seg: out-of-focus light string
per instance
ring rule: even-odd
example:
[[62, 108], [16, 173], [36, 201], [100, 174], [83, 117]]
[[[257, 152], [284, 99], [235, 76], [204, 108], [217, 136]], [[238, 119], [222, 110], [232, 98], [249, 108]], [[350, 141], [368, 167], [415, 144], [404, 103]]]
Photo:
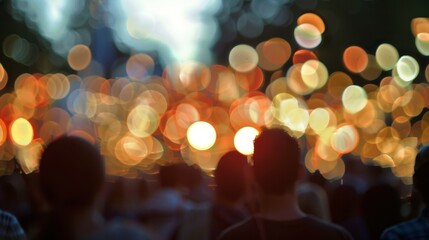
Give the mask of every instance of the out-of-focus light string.
[[[351, 154], [365, 163], [388, 167], [406, 183], [410, 183], [413, 170], [413, 160], [419, 145], [429, 143], [429, 114], [424, 110], [429, 107], [428, 66], [421, 66], [413, 56], [401, 55], [394, 46], [388, 43], [380, 44], [375, 52], [368, 52], [360, 46], [350, 46], [344, 49], [342, 61], [348, 72], [336, 71], [330, 72], [314, 51], [323, 41], [325, 26], [321, 18], [314, 13], [299, 16], [293, 39], [271, 38], [255, 46], [240, 44], [229, 50], [229, 66], [190, 61], [166, 65], [161, 76], [153, 74], [156, 59], [142, 51], [132, 54], [123, 65], [128, 76], [119, 78], [107, 78], [94, 74], [87, 75], [54, 73], [50, 74], [22, 74], [15, 80], [14, 91], [0, 95], [0, 158], [7, 160], [17, 158], [26, 173], [37, 170], [37, 160], [43, 146], [62, 134], [79, 135], [98, 145], [105, 158], [108, 174], [124, 175], [131, 169], [138, 169], [150, 173], [157, 172], [157, 166], [176, 160], [173, 156], [179, 155], [186, 163], [199, 165], [203, 170], [211, 173], [221, 155], [234, 148], [248, 155], [252, 154], [252, 140], [263, 127], [278, 125], [288, 128], [306, 149], [305, 164], [309, 172], [320, 171], [324, 177], [330, 180], [341, 178], [345, 171], [344, 154]], [[70, 68], [78, 71], [90, 71], [94, 67], [89, 44], [79, 43], [70, 47], [66, 55]], [[412, 31], [416, 39], [416, 47], [423, 56], [427, 56], [427, 40], [429, 20], [421, 18], [412, 20]], [[13, 57], [15, 41], [21, 41], [19, 37], [15, 36], [8, 39], [3, 51]], [[275, 72], [281, 70], [288, 61], [293, 63], [284, 74], [273, 74], [273, 79], [265, 79], [264, 72]], [[7, 71], [0, 64], [0, 86], [4, 86], [9, 81]], [[355, 85], [352, 78], [358, 74], [369, 82], [361, 86]], [[391, 71], [391, 75], [383, 78], [378, 86], [372, 82], [380, 76], [383, 71]], [[414, 82], [422, 68], [425, 72], [426, 82]], [[288, 41], [294, 41], [299, 45], [299, 49], [292, 49]]]

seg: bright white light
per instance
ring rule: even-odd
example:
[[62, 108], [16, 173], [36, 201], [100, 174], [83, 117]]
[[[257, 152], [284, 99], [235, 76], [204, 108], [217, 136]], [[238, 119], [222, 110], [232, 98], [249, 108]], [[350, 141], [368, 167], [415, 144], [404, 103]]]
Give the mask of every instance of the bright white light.
[[188, 129], [187, 132], [187, 137], [188, 141], [192, 147], [198, 150], [206, 150], [212, 147], [214, 144], [216, 140], [216, 132], [214, 128], [211, 124], [208, 123], [203, 121], [193, 123]]
[[83, 11], [85, 4], [85, 0], [75, 0], [71, 1], [63, 0], [15, 0], [12, 5], [15, 11], [17, 11], [25, 16], [28, 27], [38, 31], [42, 36], [50, 42], [54, 51], [61, 56], [65, 56], [72, 46], [76, 45], [79, 40], [83, 43], [88, 44], [90, 42], [82, 42], [82, 39], [78, 39], [77, 35], [70, 22], [76, 20], [72, 18]]
[[[164, 0], [114, 0], [104, 4], [99, 4], [98, 14], [104, 14], [109, 16], [105, 23], [112, 28], [118, 49], [125, 52], [136, 51], [150, 52], [155, 51], [160, 55], [161, 62], [165, 64], [187, 60], [194, 60], [206, 63], [211, 63], [212, 57], [211, 49], [219, 35], [217, 22], [215, 16], [222, 4], [222, 0], [188, 0], [184, 1]], [[25, 17], [29, 27], [40, 32], [42, 36], [50, 42], [53, 50], [60, 55], [64, 57], [72, 47], [78, 44], [90, 45], [90, 40], [82, 36], [82, 32], [89, 33], [89, 28], [85, 27], [90, 16], [84, 17], [87, 5], [92, 5], [83, 0], [17, 0], [12, 2], [13, 8]]]
[[252, 155], [254, 150], [254, 147], [253, 142], [255, 138], [259, 133], [258, 130], [252, 127], [244, 127], [237, 131], [237, 132], [234, 137], [234, 145], [237, 150], [241, 153], [245, 155]]
[[110, 10], [117, 20], [111, 27], [115, 33], [116, 40], [118, 44], [124, 44], [133, 50], [150, 51], [158, 51], [163, 59], [164, 62], [190, 60], [200, 60], [207, 63], [211, 58], [210, 49], [216, 39], [218, 28], [215, 20], [214, 15], [221, 6], [221, 1], [217, 0], [190, 0], [184, 1], [162, 0], [153, 1], [153, 0], [123, 0], [111, 2]]

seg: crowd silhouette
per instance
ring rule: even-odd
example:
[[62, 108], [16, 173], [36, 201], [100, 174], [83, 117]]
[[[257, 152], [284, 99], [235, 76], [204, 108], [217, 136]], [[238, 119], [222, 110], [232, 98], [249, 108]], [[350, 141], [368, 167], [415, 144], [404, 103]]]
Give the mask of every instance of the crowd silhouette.
[[37, 172], [27, 175], [16, 173], [0, 177], [0, 239], [144, 239], [167, 240], [200, 239], [204, 240], [253, 239], [429, 239], [429, 219], [426, 207], [429, 202], [429, 146], [423, 146], [417, 155], [413, 177], [415, 193], [406, 198], [402, 197], [404, 186], [386, 169], [355, 164], [358, 160], [348, 159], [349, 169], [342, 181], [328, 182], [317, 172], [309, 174], [302, 165], [302, 151], [299, 141], [290, 135], [287, 130], [280, 127], [263, 129], [254, 142], [254, 153], [250, 158], [236, 151], [229, 151], [221, 157], [216, 168], [210, 176], [197, 167], [178, 160], [173, 163], [160, 166], [157, 175], [141, 174], [133, 178], [106, 176], [104, 161], [99, 149], [85, 139], [75, 136], [61, 136], [47, 145], [40, 158], [40, 166]]

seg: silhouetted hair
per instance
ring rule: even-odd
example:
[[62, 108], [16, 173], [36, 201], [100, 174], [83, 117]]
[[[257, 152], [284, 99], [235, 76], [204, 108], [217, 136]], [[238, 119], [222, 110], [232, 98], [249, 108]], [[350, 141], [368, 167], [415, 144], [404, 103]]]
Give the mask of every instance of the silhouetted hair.
[[49, 144], [42, 154], [40, 162], [40, 177], [41, 189], [47, 201], [55, 208], [60, 208], [64, 207], [69, 209], [75, 207], [81, 207], [92, 203], [97, 195], [100, 191], [104, 180], [105, 173], [103, 160], [97, 148], [82, 138], [73, 136], [62, 136]]
[[426, 206], [429, 206], [429, 145], [424, 145], [426, 146], [421, 147], [415, 159], [415, 163], [413, 179], [414, 188], [419, 192]]
[[237, 151], [230, 151], [223, 155], [219, 161], [217, 166], [214, 172], [216, 187], [216, 191], [223, 196], [231, 201], [235, 201], [243, 197], [246, 191], [246, 185], [248, 184], [246, 181], [246, 175], [249, 169], [249, 166], [247, 162], [247, 157]]
[[279, 128], [273, 128], [269, 129], [265, 129], [258, 135], [254, 141], [253, 170], [256, 181], [265, 193], [279, 195], [292, 190], [296, 181], [297, 181], [300, 161], [300, 147], [296, 139], [283, 129]]
[[161, 187], [165, 188], [169, 188], [184, 187], [185, 183], [185, 177], [189, 170], [190, 166], [184, 163], [174, 163], [174, 164], [162, 166], [159, 167], [159, 182]]
[[380, 184], [372, 186], [363, 194], [362, 199], [362, 204], [363, 216], [370, 235], [370, 239], [380, 239], [381, 234], [386, 228], [394, 225], [399, 223], [402, 219], [400, 211], [401, 206], [401, 202], [400, 195], [396, 189], [392, 186], [388, 184]]

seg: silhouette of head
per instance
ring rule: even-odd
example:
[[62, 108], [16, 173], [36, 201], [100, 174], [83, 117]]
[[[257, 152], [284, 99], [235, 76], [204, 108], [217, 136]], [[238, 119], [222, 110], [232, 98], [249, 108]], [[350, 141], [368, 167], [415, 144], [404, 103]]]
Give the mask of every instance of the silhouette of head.
[[40, 162], [40, 180], [42, 192], [49, 204], [55, 208], [74, 208], [89, 205], [93, 202], [100, 191], [104, 180], [104, 163], [98, 149], [93, 146], [92, 144], [81, 138], [72, 136], [63, 136], [49, 143], [42, 155]]
[[184, 163], [175, 163], [173, 164], [160, 166], [159, 169], [159, 178], [160, 186], [163, 188], [177, 188], [184, 187], [185, 185], [185, 176], [188, 174], [190, 166]]
[[242, 154], [237, 151], [230, 151], [223, 155], [219, 161], [214, 173], [217, 193], [228, 199], [232, 201], [236, 201], [245, 195], [247, 183], [247, 175], [249, 167], [246, 156]]
[[293, 190], [298, 177], [300, 165], [300, 148], [296, 139], [283, 129], [279, 128], [273, 128], [269, 129], [265, 129], [258, 135], [254, 141], [253, 170], [256, 182], [258, 183], [264, 193], [279, 195]]
[[427, 207], [428, 205], [429, 207], [429, 145], [426, 145], [421, 147], [417, 155], [416, 154], [415, 162], [413, 180], [414, 186], [416, 190], [420, 193]]

